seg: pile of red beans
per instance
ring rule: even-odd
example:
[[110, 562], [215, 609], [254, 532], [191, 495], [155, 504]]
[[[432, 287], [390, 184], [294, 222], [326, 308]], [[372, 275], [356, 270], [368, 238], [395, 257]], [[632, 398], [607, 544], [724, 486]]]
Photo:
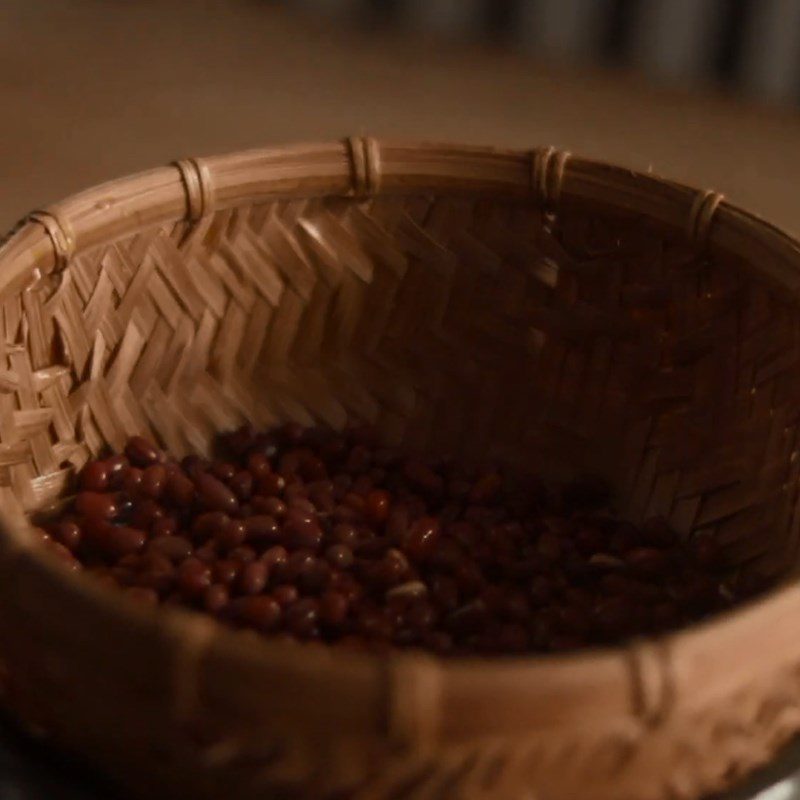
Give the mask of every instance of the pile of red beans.
[[729, 606], [755, 588], [722, 579], [717, 545], [710, 536], [683, 543], [666, 521], [657, 517], [637, 526], [608, 514], [606, 490], [596, 482], [582, 481], [555, 491], [534, 480], [512, 482], [495, 469], [468, 470], [449, 460], [420, 458], [378, 445], [365, 429], [339, 433], [288, 424], [276, 431], [259, 432], [248, 426], [219, 437], [215, 459], [188, 456], [178, 463], [141, 436], [130, 439], [123, 453], [87, 463], [79, 475], [77, 495], [59, 518], [42, 523], [42, 539], [75, 569], [81, 569], [144, 604], [176, 604], [206, 611], [224, 623], [274, 636], [369, 648], [420, 647], [442, 654], [491, 654], [560, 651], [665, 631]]

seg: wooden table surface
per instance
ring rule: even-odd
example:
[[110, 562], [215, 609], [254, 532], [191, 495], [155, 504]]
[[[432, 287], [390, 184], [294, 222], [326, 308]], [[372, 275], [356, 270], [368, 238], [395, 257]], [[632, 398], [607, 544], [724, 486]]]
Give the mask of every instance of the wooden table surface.
[[93, 0], [2, 0], [0, 7], [0, 228], [7, 228], [24, 213], [94, 183], [179, 158], [285, 141], [325, 139], [355, 133], [527, 147], [545, 143], [722, 191], [736, 202], [800, 234], [800, 118], [791, 113], [748, 107], [723, 98], [652, 89], [642, 81], [612, 74], [592, 74], [545, 67], [529, 57], [401, 39], [385, 33], [342, 31], [325, 22], [309, 23], [276, 10], [268, 0], [139, 0], [127, 3]]

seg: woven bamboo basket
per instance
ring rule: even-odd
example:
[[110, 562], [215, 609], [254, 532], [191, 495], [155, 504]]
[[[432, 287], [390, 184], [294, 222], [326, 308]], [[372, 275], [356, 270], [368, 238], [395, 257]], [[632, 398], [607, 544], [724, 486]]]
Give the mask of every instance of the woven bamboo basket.
[[207, 617], [177, 610], [147, 611], [65, 569], [35, 548], [24, 514], [45, 507], [68, 491], [73, 472], [105, 446], [120, 447], [130, 433], [151, 435], [176, 454], [205, 450], [214, 433], [242, 423], [370, 421], [387, 440], [470, 458], [487, 457], [557, 478], [590, 470], [613, 481], [620, 510], [633, 518], [665, 513], [685, 536], [715, 530], [731, 569], [788, 578], [796, 564], [799, 525], [800, 248], [791, 238], [709, 193], [544, 148], [528, 152], [354, 140], [183, 161], [90, 190], [29, 216], [0, 249], [0, 565], [0, 651], [4, 660], [4, 701], [22, 719], [98, 765], [138, 797], [472, 800], [649, 800], [695, 798], [724, 787], [769, 758], [800, 728], [800, 588], [786, 580], [764, 600], [667, 638], [560, 657], [448, 660], [408, 652], [382, 656], [274, 642], [224, 629]]

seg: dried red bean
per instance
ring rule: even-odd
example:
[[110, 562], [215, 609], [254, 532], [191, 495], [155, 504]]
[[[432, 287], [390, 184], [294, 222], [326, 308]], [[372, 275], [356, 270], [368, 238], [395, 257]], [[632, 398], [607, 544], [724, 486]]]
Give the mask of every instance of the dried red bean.
[[255, 493], [264, 496], [275, 496], [283, 492], [286, 487], [286, 482], [284, 477], [277, 473], [271, 473], [262, 478], [258, 479], [256, 486]]
[[193, 549], [191, 542], [183, 537], [177, 536], [160, 536], [152, 539], [147, 546], [148, 552], [157, 553], [164, 556], [169, 559], [174, 563], [180, 563], [188, 558], [192, 555]]
[[408, 531], [404, 544], [405, 550], [412, 559], [419, 562], [427, 560], [435, 550], [440, 537], [440, 524], [437, 518], [426, 516], [415, 521]]
[[80, 527], [75, 521], [64, 520], [55, 524], [52, 529], [53, 538], [72, 552], [76, 552], [82, 541], [83, 535]]
[[242, 562], [229, 559], [223, 559], [215, 562], [212, 567], [214, 580], [218, 583], [227, 586], [229, 586], [237, 580], [243, 566]]
[[233, 477], [229, 483], [231, 489], [240, 501], [246, 501], [250, 499], [252, 494], [254, 482], [253, 477], [248, 471], [239, 471]]
[[85, 491], [98, 492], [103, 492], [108, 488], [109, 478], [109, 473], [108, 466], [102, 461], [96, 461], [87, 463], [81, 472], [79, 482], [80, 488]]
[[237, 471], [237, 468], [233, 463], [216, 461], [212, 464], [211, 469], [212, 474], [221, 481], [227, 483], [233, 478]]
[[299, 592], [296, 586], [289, 584], [282, 584], [284, 585], [277, 586], [272, 593], [273, 597], [283, 609], [284, 608], [296, 602], [299, 598]]
[[470, 503], [480, 505], [485, 505], [495, 500], [502, 486], [502, 479], [498, 473], [487, 473], [479, 478], [471, 487], [468, 495]]
[[286, 622], [289, 629], [294, 635], [300, 638], [315, 638], [318, 634], [319, 610], [319, 602], [311, 598], [302, 598], [286, 609]]
[[144, 498], [139, 500], [135, 501], [131, 514], [131, 522], [134, 526], [143, 530], [150, 530], [156, 521], [165, 517], [165, 511], [156, 501], [151, 498]]
[[224, 549], [231, 550], [238, 547], [244, 543], [248, 535], [246, 521], [238, 519], [230, 520], [219, 530], [214, 534], [214, 539], [219, 546]]
[[177, 579], [177, 585], [182, 594], [190, 598], [195, 598], [202, 595], [208, 589], [212, 582], [212, 569], [196, 557], [190, 557], [181, 563], [178, 568]]
[[167, 471], [163, 464], [152, 464], [144, 470], [141, 483], [139, 489], [142, 493], [157, 500], [160, 498], [165, 486], [167, 479]]
[[195, 486], [192, 480], [184, 474], [180, 472], [176, 472], [168, 477], [164, 492], [165, 499], [171, 504], [179, 508], [185, 508], [191, 505], [195, 495]]
[[331, 568], [327, 563], [319, 559], [315, 559], [302, 570], [298, 576], [297, 580], [300, 587], [303, 592], [309, 594], [316, 594], [325, 589], [329, 583], [331, 575]]
[[128, 440], [125, 450], [125, 454], [132, 464], [139, 467], [146, 467], [158, 461], [160, 456], [160, 451], [149, 441], [143, 437], [139, 436], [135, 436]]
[[265, 632], [274, 630], [279, 625], [282, 615], [281, 606], [271, 597], [262, 595], [260, 596], [251, 596], [240, 598], [231, 602], [230, 608], [235, 617], [243, 623]]
[[347, 523], [339, 523], [333, 528], [332, 537], [334, 541], [342, 545], [352, 548], [358, 543], [359, 537], [358, 529], [354, 525]]
[[349, 546], [342, 544], [334, 544], [327, 548], [325, 552], [325, 557], [332, 566], [339, 569], [348, 569], [354, 562], [354, 554]]
[[247, 564], [257, 559], [257, 553], [253, 548], [246, 545], [242, 545], [229, 551], [228, 555], [231, 559], [236, 560], [244, 564]]
[[103, 519], [112, 519], [117, 515], [118, 507], [118, 503], [117, 499], [114, 495], [95, 492], [83, 491], [77, 494], [75, 501], [75, 511], [81, 516], [98, 518]]
[[106, 530], [105, 535], [100, 543], [103, 550], [107, 555], [118, 558], [137, 552], [143, 548], [146, 542], [146, 535], [140, 530], [126, 526], [116, 527], [112, 526]]
[[228, 604], [230, 600], [229, 592], [225, 585], [219, 584], [213, 584], [204, 591], [203, 602], [204, 608], [211, 613], [218, 613], [224, 609]]
[[264, 543], [278, 541], [280, 534], [280, 528], [275, 518], [268, 515], [255, 515], [244, 520], [246, 535], [249, 541]]
[[266, 587], [269, 575], [268, 570], [268, 566], [262, 561], [254, 561], [245, 565], [238, 579], [238, 588], [244, 595], [251, 595], [260, 594]]
[[314, 549], [318, 548], [322, 542], [323, 533], [314, 515], [299, 512], [290, 508], [286, 516], [283, 531], [293, 546], [298, 547]]
[[236, 496], [224, 483], [208, 473], [201, 473], [195, 480], [199, 500], [208, 510], [229, 513], [235, 513], [239, 505]]
[[173, 536], [177, 531], [178, 525], [177, 520], [173, 517], [163, 517], [154, 521], [151, 527], [151, 533], [154, 537], [163, 536]]
[[224, 513], [220, 511], [202, 513], [194, 519], [192, 526], [192, 534], [195, 539], [202, 541], [216, 537], [225, 529], [231, 519]]
[[364, 500], [364, 510], [366, 518], [371, 522], [375, 524], [383, 524], [387, 519], [390, 511], [391, 499], [390, 493], [384, 490], [376, 489], [368, 492]]

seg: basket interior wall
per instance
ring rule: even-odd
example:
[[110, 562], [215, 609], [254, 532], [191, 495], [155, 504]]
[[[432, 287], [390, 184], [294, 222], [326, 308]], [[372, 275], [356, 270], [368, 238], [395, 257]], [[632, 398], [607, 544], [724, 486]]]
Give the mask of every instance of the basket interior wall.
[[119, 447], [134, 431], [154, 435], [176, 453], [204, 450], [214, 433], [248, 418], [265, 425], [286, 419], [342, 426], [349, 420], [371, 421], [391, 441], [477, 460], [493, 459], [555, 478], [597, 471], [614, 482], [622, 510], [634, 517], [665, 513], [685, 534], [716, 528], [735, 562], [773, 567], [792, 555], [797, 537], [800, 320], [795, 303], [734, 258], [712, 259], [689, 249], [679, 232], [668, 233], [640, 218], [568, 208], [551, 222], [528, 202], [481, 198], [413, 196], [356, 201], [339, 198], [283, 201], [216, 212], [192, 227], [178, 221], [79, 253], [64, 271], [33, 279], [27, 291], [4, 302], [0, 384], [0, 484], [6, 499], [37, 509], [68, 489], [73, 470], [105, 446]]

